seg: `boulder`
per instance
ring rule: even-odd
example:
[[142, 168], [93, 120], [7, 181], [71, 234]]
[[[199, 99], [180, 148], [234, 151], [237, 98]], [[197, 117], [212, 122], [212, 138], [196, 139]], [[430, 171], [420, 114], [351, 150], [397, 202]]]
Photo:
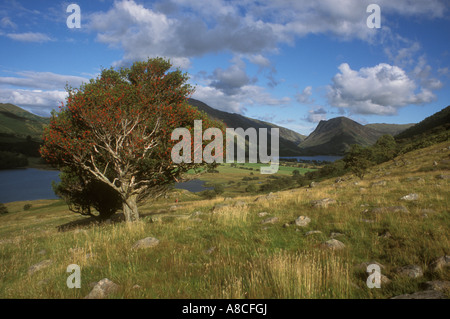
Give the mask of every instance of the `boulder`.
[[112, 293], [116, 292], [118, 290], [119, 286], [107, 278], [104, 278], [97, 283], [92, 290], [85, 298], [86, 299], [103, 299], [105, 298]]
[[435, 280], [433, 281], [429, 281], [424, 284], [425, 291], [426, 290], [435, 290], [443, 292], [448, 291], [450, 291], [450, 281], [443, 281]]
[[147, 237], [136, 242], [132, 247], [132, 249], [137, 249], [148, 248], [153, 247], [159, 244], [159, 240], [155, 238], [151, 237]]
[[295, 221], [295, 223], [297, 226], [304, 227], [308, 225], [311, 221], [311, 219], [309, 217], [305, 216], [299, 216]]
[[418, 200], [419, 196], [419, 195], [414, 193], [410, 193], [410, 194], [404, 196], [400, 198], [400, 200], [411, 201], [413, 201]]
[[334, 239], [331, 239], [323, 243], [323, 246], [326, 248], [334, 250], [339, 250], [345, 248], [345, 247], [344, 243], [343, 243], [338, 240]]
[[277, 217], [271, 217], [269, 218], [268, 218], [262, 221], [261, 223], [264, 224], [273, 224], [279, 221], [279, 218]]
[[450, 255], [446, 255], [438, 258], [432, 262], [431, 267], [432, 270], [435, 271], [444, 270], [442, 269], [446, 268], [450, 266]]
[[336, 200], [329, 198], [325, 198], [318, 200], [314, 200], [310, 202], [313, 207], [320, 208], [325, 208], [332, 204], [335, 204], [336, 202]]
[[411, 278], [418, 278], [423, 276], [423, 271], [421, 267], [417, 265], [406, 265], [408, 266], [404, 266], [397, 269], [398, 274], [403, 276], [407, 276]]

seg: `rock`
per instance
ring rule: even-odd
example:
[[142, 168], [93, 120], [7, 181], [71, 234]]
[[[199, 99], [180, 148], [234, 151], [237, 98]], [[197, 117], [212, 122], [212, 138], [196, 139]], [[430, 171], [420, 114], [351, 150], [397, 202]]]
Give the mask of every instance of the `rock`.
[[408, 182], [416, 182], [414, 181], [421, 183], [425, 182], [425, 180], [421, 177], [410, 177], [405, 180]]
[[46, 250], [44, 249], [40, 250], [37, 254], [39, 255], [43, 255], [47, 254]]
[[265, 212], [262, 212], [258, 213], [259, 218], [260, 217], [263, 217], [267, 215], [269, 213]]
[[178, 206], [174, 205], [172, 206], [170, 206], [169, 210], [172, 211], [174, 211], [178, 209]]
[[209, 254], [208, 255], [213, 253], [215, 251], [216, 247], [214, 246], [205, 251], [205, 254]]
[[434, 161], [433, 164], [433, 166], [438, 166], [438, 162], [436, 161]]
[[134, 285], [133, 285], [132, 289], [141, 289], [142, 287], [140, 285], [136, 284]]
[[385, 269], [385, 266], [378, 262], [374, 261], [369, 261], [367, 262], [363, 262], [357, 265], [356, 267], [362, 270], [366, 271], [368, 266], [374, 264], [378, 265], [380, 268], [381, 269]]
[[284, 225], [283, 223], [283, 228], [287, 228], [291, 225], [289, 223], [285, 223]]
[[439, 271], [450, 266], [450, 255], [444, 255], [446, 256], [442, 256], [433, 261], [431, 265], [431, 269], [434, 271]]
[[314, 200], [310, 202], [313, 207], [324, 208], [328, 207], [329, 205], [337, 203], [336, 202], [336, 200], [329, 198], [325, 198], [318, 200]]
[[407, 276], [411, 278], [418, 278], [423, 276], [423, 271], [421, 267], [417, 265], [408, 265], [397, 269], [398, 274], [403, 276]]
[[406, 294], [393, 297], [390, 299], [447, 299], [446, 295], [439, 291], [433, 290], [428, 290], [424, 291], [416, 292], [412, 294]]
[[342, 183], [344, 180], [340, 177], [338, 177], [335, 181], [335, 183]]
[[277, 222], [278, 222], [279, 218], [277, 217], [272, 217], [268, 218], [262, 221], [261, 223], [264, 224], [273, 224]]
[[311, 230], [313, 231], [309, 231], [304, 235], [309, 236], [315, 234], [321, 234], [322, 232], [318, 230]]
[[400, 200], [413, 201], [418, 200], [419, 196], [418, 194], [412, 193], [407, 195], [406, 195], [400, 198]]
[[337, 237], [344, 236], [345, 236], [344, 234], [337, 232], [332, 232], [330, 235], [331, 238], [333, 239]]
[[450, 179], [450, 175], [449, 175], [439, 174], [441, 175], [438, 175], [437, 174], [436, 179], [442, 179], [447, 180], [445, 179]]
[[375, 223], [375, 220], [365, 219], [360, 219], [361, 222], [370, 223]]
[[386, 186], [387, 184], [387, 182], [383, 180], [381, 181], [375, 182], [371, 184], [371, 187], [382, 186]]
[[85, 298], [86, 299], [103, 299], [105, 298], [112, 293], [116, 292], [118, 290], [119, 286], [107, 278], [104, 278], [97, 283], [92, 290]]
[[309, 217], [305, 216], [299, 216], [295, 221], [295, 223], [297, 226], [304, 227], [308, 225], [311, 221], [311, 219]]
[[434, 290], [443, 292], [448, 291], [450, 291], [450, 281], [442, 281], [436, 280], [434, 281], [429, 281], [424, 284], [425, 291], [426, 290]]
[[153, 247], [159, 244], [159, 240], [155, 238], [151, 237], [147, 237], [136, 242], [132, 247], [132, 249], [137, 249]]
[[324, 247], [329, 249], [338, 250], [345, 248], [345, 245], [341, 242], [335, 239], [331, 239], [323, 243]]
[[275, 195], [272, 192], [267, 195], [260, 196], [255, 199], [255, 202], [257, 202], [276, 199], [279, 197]]
[[43, 269], [47, 267], [52, 264], [52, 261], [48, 259], [49, 260], [44, 260], [29, 267], [28, 272], [29, 275], [31, 275], [38, 271]]
[[309, 188], [313, 188], [317, 186], [319, 184], [316, 182], [312, 182], [309, 184]]

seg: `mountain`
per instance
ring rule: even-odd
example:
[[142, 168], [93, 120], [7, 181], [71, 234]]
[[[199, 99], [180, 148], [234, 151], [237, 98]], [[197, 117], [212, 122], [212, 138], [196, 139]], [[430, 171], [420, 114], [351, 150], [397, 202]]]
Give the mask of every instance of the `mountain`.
[[383, 133], [362, 125], [352, 120], [345, 117], [338, 117], [326, 121], [324, 120], [320, 121], [315, 130], [302, 142], [299, 145], [304, 155], [343, 155], [348, 148], [353, 144], [359, 144], [363, 146], [368, 146], [374, 144]]
[[435, 131], [445, 131], [450, 129], [450, 106], [449, 106], [436, 113], [430, 116], [413, 126], [407, 129], [396, 136], [396, 140], [406, 139], [410, 139], [420, 135], [432, 133], [430, 132]]
[[[270, 134], [270, 128], [279, 128], [279, 133], [280, 137], [279, 141], [280, 151], [280, 156], [296, 156], [301, 155], [298, 144], [304, 140], [307, 137], [286, 128], [275, 125], [274, 124], [249, 118], [235, 113], [229, 113], [215, 109], [200, 101], [193, 99], [188, 99], [189, 104], [206, 113], [210, 118], [224, 122], [228, 128], [241, 128], [245, 129], [252, 127], [258, 130], [260, 128], [268, 128], [268, 134]], [[268, 141], [270, 142], [270, 137], [268, 137]]]
[[365, 127], [367, 127], [379, 132], [381, 135], [388, 134], [394, 136], [398, 134], [415, 125], [415, 123], [405, 124], [391, 124], [379, 123], [376, 123], [372, 124], [366, 124]]
[[29, 136], [36, 139], [41, 139], [42, 134], [44, 126], [49, 123], [49, 118], [46, 118], [35, 115], [19, 107], [12, 104], [6, 104], [0, 103], [0, 134], [5, 135], [12, 135], [16, 137], [27, 138], [25, 137]]

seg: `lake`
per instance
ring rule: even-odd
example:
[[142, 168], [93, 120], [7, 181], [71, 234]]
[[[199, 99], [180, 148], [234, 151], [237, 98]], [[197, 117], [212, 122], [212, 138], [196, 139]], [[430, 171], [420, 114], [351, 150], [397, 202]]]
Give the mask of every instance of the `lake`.
[[59, 171], [55, 170], [42, 170], [31, 168], [23, 169], [0, 170], [0, 202], [4, 203], [16, 201], [34, 200], [43, 199], [54, 199], [58, 198], [54, 193], [51, 186], [52, 181], [56, 181], [59, 182]]
[[[59, 171], [53, 170], [42, 170], [31, 168], [22, 169], [0, 170], [0, 203], [5, 203], [17, 201], [35, 200], [42, 199], [57, 199], [58, 197], [54, 193], [51, 186], [52, 181], [59, 182]], [[210, 188], [202, 187], [206, 182], [199, 180], [192, 180], [187, 182], [175, 184], [175, 189], [185, 189], [194, 192], [199, 192]]]

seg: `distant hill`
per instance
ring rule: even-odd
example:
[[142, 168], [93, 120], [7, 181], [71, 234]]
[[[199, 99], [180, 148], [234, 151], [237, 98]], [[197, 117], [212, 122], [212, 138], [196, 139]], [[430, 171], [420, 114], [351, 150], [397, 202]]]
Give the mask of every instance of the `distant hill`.
[[[286, 128], [275, 125], [274, 124], [249, 118], [235, 113], [229, 113], [215, 109], [200, 101], [193, 99], [189, 99], [188, 103], [197, 108], [197, 109], [206, 113], [210, 118], [224, 122], [229, 128], [243, 128], [244, 130], [250, 127], [257, 129], [262, 128], [268, 128], [268, 132], [270, 135], [270, 128], [279, 128], [280, 140], [279, 139], [280, 152], [280, 156], [296, 156], [301, 155], [298, 144], [304, 140], [307, 137]], [[270, 137], [267, 138], [270, 142]]]
[[415, 136], [422, 135], [428, 133], [432, 131], [441, 130], [450, 130], [450, 106], [447, 107], [436, 113], [426, 118], [420, 122], [397, 135], [396, 138], [397, 140], [414, 138]]
[[393, 124], [377, 123], [375, 124], [366, 124], [365, 127], [367, 127], [379, 132], [381, 135], [388, 134], [394, 136], [398, 134], [415, 125], [415, 123], [405, 124]]
[[13, 135], [17, 137], [25, 138], [29, 136], [36, 139], [41, 139], [42, 134], [44, 126], [49, 123], [49, 118], [46, 118], [35, 115], [19, 107], [12, 104], [6, 104], [0, 103], [0, 133], [4, 134]]

